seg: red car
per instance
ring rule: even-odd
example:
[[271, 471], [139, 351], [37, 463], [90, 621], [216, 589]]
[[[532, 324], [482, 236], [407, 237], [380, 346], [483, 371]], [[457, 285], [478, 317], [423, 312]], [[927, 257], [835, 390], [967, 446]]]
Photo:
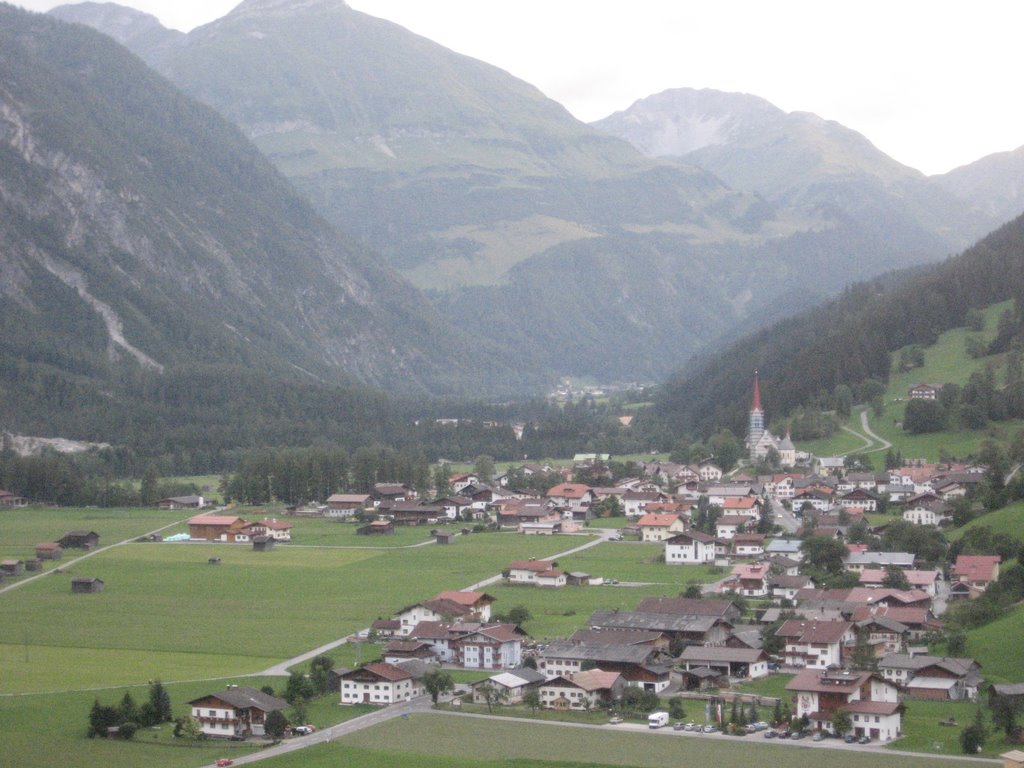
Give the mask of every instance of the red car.
[[233, 765], [233, 760], [228, 758], [221, 758], [216, 761], [216, 767], [221, 768]]

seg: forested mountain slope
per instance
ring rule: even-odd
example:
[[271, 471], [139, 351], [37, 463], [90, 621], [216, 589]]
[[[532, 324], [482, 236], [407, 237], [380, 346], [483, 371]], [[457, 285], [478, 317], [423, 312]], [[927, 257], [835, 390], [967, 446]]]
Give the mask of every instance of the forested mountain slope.
[[868, 378], [884, 380], [889, 376], [891, 353], [909, 344], [931, 344], [942, 331], [964, 324], [967, 311], [1010, 299], [1017, 300], [1012, 322], [1001, 330], [993, 348], [1004, 349], [1024, 328], [1024, 215], [996, 230], [963, 253], [940, 264], [885, 276], [850, 288], [838, 298], [814, 310], [779, 323], [708, 356], [691, 370], [679, 374], [663, 387], [654, 409], [645, 417], [650, 425], [678, 432], [704, 432], [723, 425], [743, 435], [753, 371], [759, 371], [767, 411], [778, 416], [823, 394], [827, 399], [840, 383], [854, 387]]

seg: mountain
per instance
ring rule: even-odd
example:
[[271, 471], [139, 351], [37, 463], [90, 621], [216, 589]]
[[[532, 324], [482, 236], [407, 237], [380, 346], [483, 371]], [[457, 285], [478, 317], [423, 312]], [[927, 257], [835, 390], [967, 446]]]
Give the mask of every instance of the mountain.
[[855, 391], [870, 378], [883, 382], [889, 378], [892, 353], [908, 345], [931, 345], [943, 331], [964, 325], [969, 311], [1014, 299], [1016, 309], [1006, 321], [1000, 320], [999, 334], [988, 351], [1001, 353], [1024, 337], [1024, 216], [1020, 216], [996, 230], [959, 255], [938, 264], [901, 271], [850, 287], [841, 296], [808, 312], [781, 321], [708, 356], [688, 370], [680, 372], [661, 388], [651, 411], [643, 416], [646, 426], [667, 430], [667, 434], [706, 433], [724, 425], [743, 435], [753, 371], [759, 372], [767, 410], [780, 417], [799, 407], [828, 408], [838, 387], [846, 386]]
[[[847, 212], [845, 200], [797, 204], [733, 189], [711, 173], [673, 158], [651, 159], [621, 140], [579, 122], [535, 88], [490, 65], [453, 52], [393, 24], [353, 10], [339, 0], [247, 0], [223, 18], [189, 33], [169, 47], [152, 48], [136, 37], [125, 43], [180, 87], [234, 121], [331, 223], [363, 239], [431, 297], [442, 315], [482, 344], [501, 347], [506, 361], [541, 367], [554, 375], [590, 376], [602, 380], [648, 380], [666, 375], [707, 344], [807, 307], [853, 280], [948, 254], [956, 238], [914, 219], [889, 197], [876, 201], [872, 189], [856, 190], [857, 213]], [[104, 31], [104, 17], [82, 13], [77, 18]]]
[[1024, 209], [1024, 145], [1016, 150], [989, 155], [975, 162], [955, 169], [945, 174], [934, 177], [935, 182], [977, 211], [980, 215], [998, 219], [1008, 219], [1019, 215]]
[[237, 129], [211, 109], [186, 96], [119, 45], [92, 30], [0, 5], [0, 290], [0, 356], [8, 382], [17, 380], [18, 365], [40, 366], [68, 375], [110, 381], [138, 370], [161, 372], [187, 365], [243, 366], [316, 382], [374, 385], [404, 392], [450, 391], [453, 376], [466, 386], [481, 385], [485, 374], [514, 380], [519, 371], [497, 359], [488, 372], [457, 357], [468, 340], [413, 288], [364, 246], [335, 232]]
[[806, 112], [787, 113], [758, 96], [679, 87], [636, 101], [630, 108], [593, 123], [595, 128], [628, 141], [648, 157], [675, 157], [709, 171], [735, 189], [762, 195], [777, 205], [803, 210], [835, 208], [867, 225], [882, 212], [902, 230], [922, 229], [940, 235], [951, 248], [961, 249], [1019, 212], [965, 210], [952, 184], [941, 184], [885, 155], [860, 134], [840, 124]]

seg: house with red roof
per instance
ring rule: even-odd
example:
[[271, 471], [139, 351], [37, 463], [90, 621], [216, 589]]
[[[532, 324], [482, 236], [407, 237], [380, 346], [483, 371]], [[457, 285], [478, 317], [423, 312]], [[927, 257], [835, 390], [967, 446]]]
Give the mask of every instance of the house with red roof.
[[842, 664], [844, 647], [854, 645], [856, 638], [853, 623], [848, 621], [818, 621], [796, 618], [784, 622], [776, 632], [776, 636], [782, 638], [785, 644], [784, 656], [786, 665], [822, 669]]
[[998, 581], [1001, 558], [999, 555], [958, 555], [951, 574], [951, 580], [956, 587], [958, 582], [962, 592], [965, 587], [967, 596], [974, 598], [980, 595], [991, 583]]
[[738, 564], [733, 567], [730, 580], [725, 583], [724, 588], [734, 593], [749, 597], [766, 597], [769, 592], [768, 582], [770, 575], [770, 566], [766, 563], [757, 563], [753, 564]]
[[619, 672], [593, 669], [569, 675], [558, 675], [540, 685], [541, 706], [546, 709], [563, 710], [592, 710], [604, 703], [610, 704], [620, 697], [625, 684]]
[[469, 621], [486, 622], [490, 619], [491, 605], [496, 598], [486, 593], [467, 591], [446, 591], [438, 594], [435, 598], [403, 608], [395, 616], [401, 623], [401, 628], [397, 634], [404, 636], [408, 636], [415, 626], [421, 622], [459, 621]]
[[685, 520], [677, 514], [666, 514], [648, 513], [640, 517], [636, 524], [641, 533], [641, 540], [645, 542], [660, 542], [668, 539], [678, 533], [684, 532], [687, 526]]
[[574, 483], [563, 483], [550, 488], [547, 492], [546, 497], [558, 505], [563, 506], [575, 511], [588, 509], [594, 501], [594, 494], [590, 487], [584, 484]]
[[189, 537], [194, 540], [203, 540], [221, 542], [250, 542], [250, 537], [244, 530], [248, 523], [243, 518], [233, 515], [198, 515], [188, 520]]
[[527, 560], [512, 561], [507, 568], [509, 584], [519, 584], [536, 585], [538, 574], [555, 569], [557, 565], [556, 561], [531, 559]]
[[846, 670], [836, 667], [824, 669], [803, 669], [786, 686], [786, 690], [793, 693], [797, 705], [795, 716], [799, 718], [807, 717], [815, 730], [833, 733], [831, 721], [839, 709], [850, 715], [853, 736], [867, 736], [873, 740], [885, 742], [898, 738], [901, 734], [901, 723], [903, 708], [899, 701], [899, 691], [896, 685], [871, 672]]

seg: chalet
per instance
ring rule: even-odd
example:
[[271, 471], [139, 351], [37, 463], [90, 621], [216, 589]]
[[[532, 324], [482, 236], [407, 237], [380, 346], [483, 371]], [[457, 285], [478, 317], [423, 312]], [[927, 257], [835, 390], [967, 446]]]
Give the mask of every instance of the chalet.
[[746, 597], [766, 597], [769, 593], [768, 580], [770, 576], [769, 567], [765, 562], [755, 564], [738, 564], [733, 567], [730, 579], [724, 584], [723, 588]]
[[713, 483], [717, 483], [722, 479], [723, 473], [722, 469], [713, 462], [708, 459], [700, 463], [697, 472], [700, 480], [704, 482]]
[[908, 389], [908, 396], [910, 399], [921, 400], [937, 400], [944, 386], [933, 384], [922, 383]]
[[658, 542], [667, 540], [677, 533], [683, 533], [686, 529], [686, 522], [677, 514], [663, 514], [647, 513], [640, 517], [636, 524], [641, 532], [641, 540], [645, 542]]
[[58, 560], [62, 558], [64, 550], [58, 542], [41, 542], [35, 546], [36, 557], [42, 560]]
[[731, 538], [732, 548], [732, 555], [739, 558], [754, 557], [758, 557], [764, 554], [764, 549], [765, 535], [757, 533], [738, 533]]
[[979, 664], [973, 659], [890, 653], [878, 662], [878, 672], [888, 681], [900, 686], [909, 698], [936, 700], [949, 700], [976, 699], [982, 681]]
[[385, 645], [382, 655], [384, 662], [392, 664], [414, 658], [427, 662], [436, 661], [436, 655], [430, 643], [422, 640], [412, 640], [392, 639]]
[[157, 506], [163, 510], [192, 509], [201, 509], [207, 506], [206, 500], [202, 496], [192, 495], [186, 496], [172, 497], [159, 500]]
[[873, 615], [855, 622], [858, 635], [870, 645], [876, 652], [881, 651], [885, 653], [900, 653], [906, 648], [910, 639], [910, 629], [907, 625], [885, 616]]
[[191, 518], [188, 522], [190, 539], [220, 542], [247, 542], [251, 538], [243, 531], [248, 524], [243, 518], [232, 515], [201, 515]]
[[551, 501], [544, 499], [509, 499], [490, 505], [496, 512], [496, 520], [499, 526], [506, 528], [510, 527], [517, 528], [524, 522], [535, 523], [546, 523], [561, 522], [562, 518], [561, 510]]
[[670, 500], [670, 496], [660, 491], [642, 491], [628, 490], [622, 496], [622, 501], [625, 517], [632, 519], [636, 519], [642, 517], [646, 512], [647, 504], [664, 503]]
[[594, 494], [588, 485], [576, 483], [563, 483], [550, 488], [547, 492], [546, 497], [556, 504], [574, 510], [587, 510], [594, 501]]
[[390, 520], [376, 520], [356, 529], [356, 534], [369, 536], [378, 535], [391, 535], [395, 534], [395, 529], [394, 522]]
[[784, 599], [793, 600], [798, 592], [803, 589], [813, 587], [813, 583], [809, 577], [804, 575], [796, 575], [778, 574], [776, 575], [770, 575], [767, 580], [767, 587], [771, 596], [776, 599]]
[[946, 524], [951, 520], [952, 508], [943, 501], [932, 501], [930, 502], [920, 502], [905, 506], [902, 516], [905, 521], [918, 525], [940, 526]]
[[450, 642], [454, 657], [453, 661], [460, 666], [471, 669], [507, 669], [519, 667], [522, 662], [522, 644], [527, 634], [514, 624], [496, 624], [484, 625], [465, 631], [454, 630], [456, 635]]
[[621, 674], [625, 684], [657, 692], [666, 689], [670, 683], [670, 659], [657, 648], [651, 646], [635, 645], [624, 646], [555, 641], [548, 644], [537, 657], [538, 669], [549, 677], [557, 675], [569, 676], [579, 674], [585, 666], [594, 665], [599, 668]]
[[287, 702], [250, 686], [229, 686], [227, 689], [190, 701], [191, 714], [199, 723], [203, 734], [209, 737], [234, 738], [266, 735], [265, 726], [267, 715], [274, 711], [283, 711], [289, 706]]
[[374, 704], [384, 706], [413, 699], [424, 694], [425, 690], [422, 684], [422, 666], [418, 665], [414, 659], [400, 664], [376, 662], [354, 669], [340, 676], [340, 701], [341, 705], [366, 704]]
[[265, 519], [260, 521], [248, 523], [243, 529], [243, 533], [247, 535], [252, 539], [258, 536], [263, 536], [278, 542], [289, 542], [291, 539], [291, 531], [294, 527], [292, 523], [275, 519]]
[[95, 548], [99, 543], [100, 535], [93, 531], [77, 530], [66, 533], [58, 542], [64, 549], [78, 548], [87, 550]]
[[445, 591], [430, 600], [415, 604], [399, 611], [396, 617], [401, 623], [402, 628], [399, 635], [408, 635], [416, 625], [422, 622], [439, 622], [456, 620], [485, 622], [489, 620], [491, 611], [490, 607], [495, 598], [483, 592], [461, 591]]
[[593, 669], [569, 675], [558, 675], [541, 684], [539, 690], [542, 708], [561, 710], [591, 710], [611, 703], [620, 698], [624, 684], [622, 677], [618, 672]]
[[768, 656], [763, 650], [750, 648], [716, 647], [696, 646], [692, 645], [685, 648], [680, 657], [680, 661], [688, 671], [702, 667], [710, 668], [732, 678], [745, 679], [756, 679], [768, 676]]
[[877, 494], [872, 491], [862, 487], [858, 487], [840, 496], [839, 501], [840, 508], [850, 512], [858, 511], [862, 513], [876, 512], [878, 508], [879, 498]]
[[71, 580], [71, 593], [89, 594], [102, 592], [105, 586], [103, 581], [94, 577], [73, 577]]
[[797, 539], [787, 539], [777, 538], [770, 541], [765, 547], [765, 554], [770, 555], [782, 555], [798, 561], [802, 559], [801, 540]]
[[536, 586], [540, 587], [557, 588], [566, 586], [568, 582], [567, 575], [565, 572], [559, 569], [549, 569], [536, 574]]
[[762, 510], [762, 503], [760, 498], [748, 496], [742, 497], [729, 497], [720, 505], [724, 515], [741, 515], [753, 518], [760, 517]]
[[401, 626], [401, 622], [394, 619], [377, 619], [372, 622], [369, 629], [374, 636], [384, 638], [389, 638], [399, 633]]
[[330, 495], [326, 501], [326, 516], [331, 517], [345, 518], [354, 516], [356, 512], [373, 507], [373, 497], [368, 494], [339, 494]]
[[556, 561], [530, 559], [525, 561], [512, 561], [507, 568], [509, 584], [519, 584], [536, 585], [538, 574], [555, 569], [557, 565]]
[[546, 679], [542, 673], [528, 667], [519, 667], [514, 669], [499, 673], [471, 685], [474, 703], [487, 704], [487, 697], [484, 692], [484, 687], [489, 686], [498, 692], [498, 698], [502, 703], [513, 704], [521, 703], [526, 692], [538, 688]]
[[861, 605], [854, 610], [850, 616], [851, 620], [859, 622], [865, 619], [884, 617], [900, 623], [907, 627], [907, 642], [917, 642], [923, 640], [928, 633], [942, 629], [943, 623], [936, 619], [927, 608], [921, 607], [887, 606], [877, 605], [873, 606]]
[[808, 488], [795, 492], [792, 498], [792, 509], [796, 512], [800, 512], [808, 508], [823, 512], [831, 508], [833, 503], [833, 493], [818, 488]]
[[12, 507], [17, 508], [26, 507], [28, 504], [28, 499], [8, 491], [0, 489], [0, 507]]
[[475, 474], [471, 473], [462, 473], [454, 475], [449, 478], [449, 485], [454, 493], [458, 494], [462, 492], [467, 486], [479, 484], [483, 480], [490, 482], [490, 478], [481, 478]]
[[849, 713], [854, 736], [866, 736], [877, 741], [890, 741], [901, 736], [901, 716], [903, 711], [897, 687], [871, 672], [848, 671], [837, 668], [801, 670], [786, 686], [786, 690], [792, 692], [797, 705], [795, 716], [801, 718], [806, 716], [816, 730], [832, 732], [831, 722], [837, 710], [842, 709]]
[[951, 572], [951, 579], [966, 585], [969, 590], [970, 597], [977, 597], [993, 582], [998, 581], [1001, 558], [999, 555], [959, 555]]
[[375, 483], [371, 493], [376, 504], [388, 502], [401, 502], [414, 500], [417, 496], [416, 491], [409, 485], [398, 483]]
[[695, 530], [673, 536], [665, 541], [665, 563], [670, 564], [681, 564], [710, 563], [714, 562], [716, 556], [715, 545], [716, 541], [715, 537]]
[[418, 525], [435, 524], [443, 518], [448, 518], [443, 506], [423, 504], [417, 501], [402, 501], [386, 502], [382, 501], [378, 508], [381, 514], [391, 517], [396, 525]]
[[440, 506], [444, 511], [444, 515], [450, 520], [461, 520], [466, 512], [472, 513], [474, 509], [473, 502], [471, 498], [459, 495], [450, 495], [435, 500], [433, 505]]
[[[937, 595], [938, 585], [941, 580], [941, 572], [934, 570], [923, 570], [909, 569], [901, 572], [906, 578], [912, 590], [921, 590], [933, 598]], [[871, 588], [883, 588], [889, 572], [885, 569], [877, 569], [865, 568], [860, 573], [860, 585]]]
[[842, 664], [844, 646], [851, 646], [855, 643], [854, 625], [848, 621], [809, 621], [801, 619], [792, 619], [783, 623], [776, 632], [776, 636], [783, 639], [785, 644], [784, 654], [785, 662], [788, 666], [822, 669]]
[[716, 536], [721, 539], [731, 539], [738, 533], [745, 532], [746, 528], [752, 525], [756, 525], [756, 517], [745, 515], [722, 515], [716, 522]]

